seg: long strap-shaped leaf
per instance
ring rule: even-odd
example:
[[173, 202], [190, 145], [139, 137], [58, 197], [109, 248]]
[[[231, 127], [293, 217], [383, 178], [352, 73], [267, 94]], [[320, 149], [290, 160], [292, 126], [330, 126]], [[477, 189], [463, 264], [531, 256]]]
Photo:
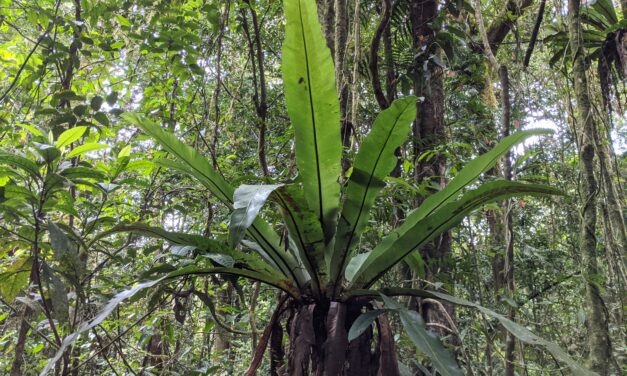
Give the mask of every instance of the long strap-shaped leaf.
[[496, 319], [511, 333], [520, 340], [526, 343], [537, 346], [542, 346], [548, 351], [558, 360], [563, 362], [569, 366], [574, 376], [599, 376], [598, 374], [585, 368], [576, 361], [556, 344], [540, 337], [521, 325], [498, 313], [488, 308], [464, 299], [435, 291], [404, 288], [385, 288], [380, 291], [366, 290], [354, 290], [350, 291], [349, 296], [344, 297], [345, 300], [359, 297], [377, 297], [382, 295], [393, 296], [414, 296], [418, 297], [440, 299], [458, 305], [477, 309], [484, 314], [488, 316]]
[[[164, 130], [158, 125], [141, 115], [134, 113], [126, 113], [121, 116], [130, 123], [136, 125], [158, 142], [162, 147], [177, 158], [181, 163], [171, 165], [195, 177], [204, 185], [223, 203], [229, 208], [233, 210], [233, 200], [234, 188], [223, 179], [213, 168], [208, 160], [199, 154], [196, 150], [180, 141], [176, 136]], [[300, 286], [306, 282], [306, 277], [302, 272], [299, 264], [293, 256], [282, 250], [280, 244], [279, 237], [268, 223], [257, 217], [248, 230], [248, 234], [254, 239], [265, 252], [262, 256], [268, 256], [274, 264], [278, 266], [282, 273], [291, 277]]]
[[[405, 221], [396, 231], [400, 233], [405, 232], [412, 228], [423, 218], [457, 197], [463, 188], [476, 181], [481, 174], [494, 166], [503, 155], [515, 145], [534, 135], [536, 136], [553, 133], [551, 130], [538, 129], [536, 130], [520, 131], [503, 139], [496, 147], [471, 161], [465, 166], [450, 183], [440, 191], [428, 197], [420, 207], [409, 213]], [[410, 254], [404, 259], [413, 270], [421, 270], [423, 262], [421, 256], [417, 254]], [[394, 241], [394, 238], [386, 238], [382, 242], [389, 242]]]
[[286, 279], [287, 277], [277, 272], [273, 266], [262, 260], [258, 254], [254, 253], [249, 254], [226, 246], [221, 242], [215, 240], [201, 235], [188, 234], [184, 233], [167, 231], [161, 228], [147, 225], [140, 223], [118, 225], [97, 237], [100, 238], [104, 235], [119, 232], [130, 232], [148, 237], [164, 239], [173, 245], [192, 246], [201, 251], [229, 256], [233, 259], [234, 263], [237, 267], [276, 275], [280, 278]]
[[331, 283], [336, 284], [341, 283], [344, 267], [350, 251], [358, 239], [368, 221], [370, 211], [375, 201], [376, 196], [385, 185], [384, 179], [393, 169], [398, 161], [394, 153], [395, 149], [402, 145], [411, 130], [410, 126], [416, 115], [416, 97], [409, 96], [396, 101], [388, 108], [379, 114], [375, 120], [372, 129], [361, 146], [354, 163], [353, 170], [348, 183], [337, 231], [334, 250], [331, 255], [327, 255], [330, 265]]
[[463, 189], [477, 180], [481, 174], [493, 167], [503, 155], [515, 145], [520, 143], [532, 136], [551, 134], [552, 130], [540, 129], [535, 130], [519, 131], [505, 138], [497, 145], [494, 148], [469, 162], [459, 172], [442, 190], [430, 196], [416, 209], [409, 213], [403, 224], [398, 228], [397, 232], [403, 232], [415, 226], [416, 223], [443, 205], [456, 199]]
[[286, 35], [283, 47], [282, 67], [287, 108], [294, 129], [296, 148], [296, 162], [303, 182], [307, 201], [310, 207], [318, 216], [323, 228], [327, 243], [331, 240], [336, 228], [340, 191], [339, 180], [342, 148], [340, 134], [339, 102], [337, 98], [333, 63], [319, 24], [315, 0], [284, 0], [284, 8], [286, 19]]
[[386, 237], [378, 246], [374, 248], [357, 269], [353, 278], [352, 285], [358, 287], [368, 287], [392, 267], [410, 253], [443, 232], [453, 227], [472, 211], [479, 208], [488, 203], [520, 195], [542, 196], [554, 194], [562, 194], [559, 190], [545, 185], [533, 184], [526, 184], [502, 180], [498, 180], [483, 184], [482, 186], [463, 195], [460, 199], [445, 205], [416, 223], [414, 227], [403, 232], [395, 231]]
[[298, 185], [284, 185], [273, 193], [273, 199], [281, 206], [285, 224], [286, 224], [293, 246], [298, 253], [300, 259], [309, 274], [312, 278], [312, 287], [314, 294], [318, 294], [321, 288], [327, 279], [327, 270], [325, 265], [324, 252], [325, 247], [324, 240], [324, 233], [316, 215], [308, 208], [302, 191]]

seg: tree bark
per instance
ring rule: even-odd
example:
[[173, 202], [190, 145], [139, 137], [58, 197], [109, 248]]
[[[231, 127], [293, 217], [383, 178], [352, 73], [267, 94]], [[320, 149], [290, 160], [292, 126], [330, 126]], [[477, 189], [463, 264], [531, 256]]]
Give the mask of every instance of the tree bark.
[[[410, 4], [410, 15], [412, 30], [413, 47], [418, 57], [414, 60], [413, 74], [415, 95], [424, 98], [418, 105], [417, 118], [413, 125], [413, 155], [416, 166], [415, 171], [415, 180], [420, 183], [433, 183], [443, 187], [446, 183], [445, 177], [446, 161], [445, 156], [436, 152], [432, 158], [417, 159], [425, 152], [432, 150], [446, 142], [446, 136], [444, 120], [444, 103], [443, 70], [440, 66], [430, 61], [431, 56], [439, 54], [438, 46], [434, 43], [435, 33], [430, 24], [435, 20], [438, 10], [438, 0], [412, 0]], [[451, 240], [449, 232], [445, 232], [420, 250], [429, 267], [426, 269], [437, 271], [441, 273], [446, 271], [447, 267], [445, 262], [450, 253]], [[425, 305], [422, 310], [425, 321], [445, 324], [446, 320], [438, 310], [432, 310], [430, 305]], [[445, 303], [449, 316], [454, 317], [454, 311], [452, 305]], [[416, 205], [421, 203], [421, 198]]]
[[607, 318], [604, 311], [604, 306], [596, 276], [598, 275], [596, 226], [597, 218], [597, 198], [598, 188], [595, 173], [595, 142], [596, 126], [591, 109], [586, 72], [584, 51], [580, 19], [580, 0], [568, 0], [568, 25], [570, 46], [573, 58], [573, 71], [574, 87], [577, 104], [577, 120], [581, 135], [579, 155], [580, 162], [582, 208], [580, 242], [580, 249], [582, 257], [582, 273], [586, 280], [586, 299], [585, 306], [588, 335], [588, 357], [591, 368], [602, 375], [609, 375], [612, 357]]
[[[347, 337], [349, 329], [355, 320], [361, 313], [363, 302], [328, 302], [321, 301], [314, 303], [295, 307], [292, 317], [288, 324], [288, 335], [290, 344], [288, 358], [288, 376], [374, 376], [378, 375], [395, 376], [399, 375], [393, 335], [389, 323], [384, 315], [379, 317], [377, 325], [379, 333], [378, 341], [374, 343], [371, 327], [350, 343]], [[376, 352], [372, 353], [373, 344]]]

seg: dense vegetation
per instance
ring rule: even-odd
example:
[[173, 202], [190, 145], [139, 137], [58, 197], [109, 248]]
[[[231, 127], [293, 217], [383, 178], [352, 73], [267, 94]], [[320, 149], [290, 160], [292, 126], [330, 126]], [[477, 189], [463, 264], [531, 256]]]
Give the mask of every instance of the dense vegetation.
[[627, 4], [606, 0], [547, 3], [543, 0], [448, 1], [428, 0], [192, 0], [182, 1], [50, 0], [38, 1], [0, 0], [0, 374], [115, 375], [619, 375], [627, 373], [625, 229], [624, 199], [627, 51]]

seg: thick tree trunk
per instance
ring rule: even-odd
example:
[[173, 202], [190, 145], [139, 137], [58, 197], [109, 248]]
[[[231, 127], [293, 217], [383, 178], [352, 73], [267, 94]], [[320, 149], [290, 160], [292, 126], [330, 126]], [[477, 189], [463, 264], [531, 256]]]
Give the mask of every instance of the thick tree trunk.
[[387, 319], [383, 316], [379, 318], [377, 324], [379, 336], [375, 346], [376, 352], [372, 353], [373, 343], [372, 327], [368, 329], [359, 337], [349, 343], [348, 338], [348, 331], [354, 321], [361, 313], [362, 303], [320, 302], [296, 307], [289, 323], [288, 335], [290, 344], [288, 358], [288, 376], [374, 376], [379, 375], [394, 376], [399, 375], [393, 336]]
[[582, 256], [582, 273], [587, 281], [586, 288], [586, 312], [588, 335], [589, 362], [592, 369], [602, 375], [609, 375], [612, 358], [610, 340], [608, 333], [607, 318], [604, 311], [604, 305], [600, 292], [600, 287], [594, 278], [600, 272], [597, 263], [597, 244], [596, 233], [597, 211], [597, 193], [598, 189], [594, 166], [596, 126], [591, 109], [582, 42], [580, 15], [580, 0], [569, 0], [569, 34], [570, 46], [574, 59], [573, 64], [574, 88], [576, 97], [578, 114], [577, 118], [581, 135], [580, 149], [579, 153], [581, 176], [582, 217], [581, 222], [580, 248]]

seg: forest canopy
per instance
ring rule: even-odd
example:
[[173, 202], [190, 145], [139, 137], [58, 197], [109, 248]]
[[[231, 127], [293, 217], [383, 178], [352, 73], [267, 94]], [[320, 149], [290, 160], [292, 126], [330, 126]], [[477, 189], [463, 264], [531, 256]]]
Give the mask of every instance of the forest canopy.
[[68, 0], [0, 0], [0, 373], [11, 375], [349, 375], [619, 375], [627, 373], [626, 312], [627, 283], [624, 176], [627, 164], [627, 3], [608, 0], [548, 2], [541, 0], [174, 0], [170, 1]]

